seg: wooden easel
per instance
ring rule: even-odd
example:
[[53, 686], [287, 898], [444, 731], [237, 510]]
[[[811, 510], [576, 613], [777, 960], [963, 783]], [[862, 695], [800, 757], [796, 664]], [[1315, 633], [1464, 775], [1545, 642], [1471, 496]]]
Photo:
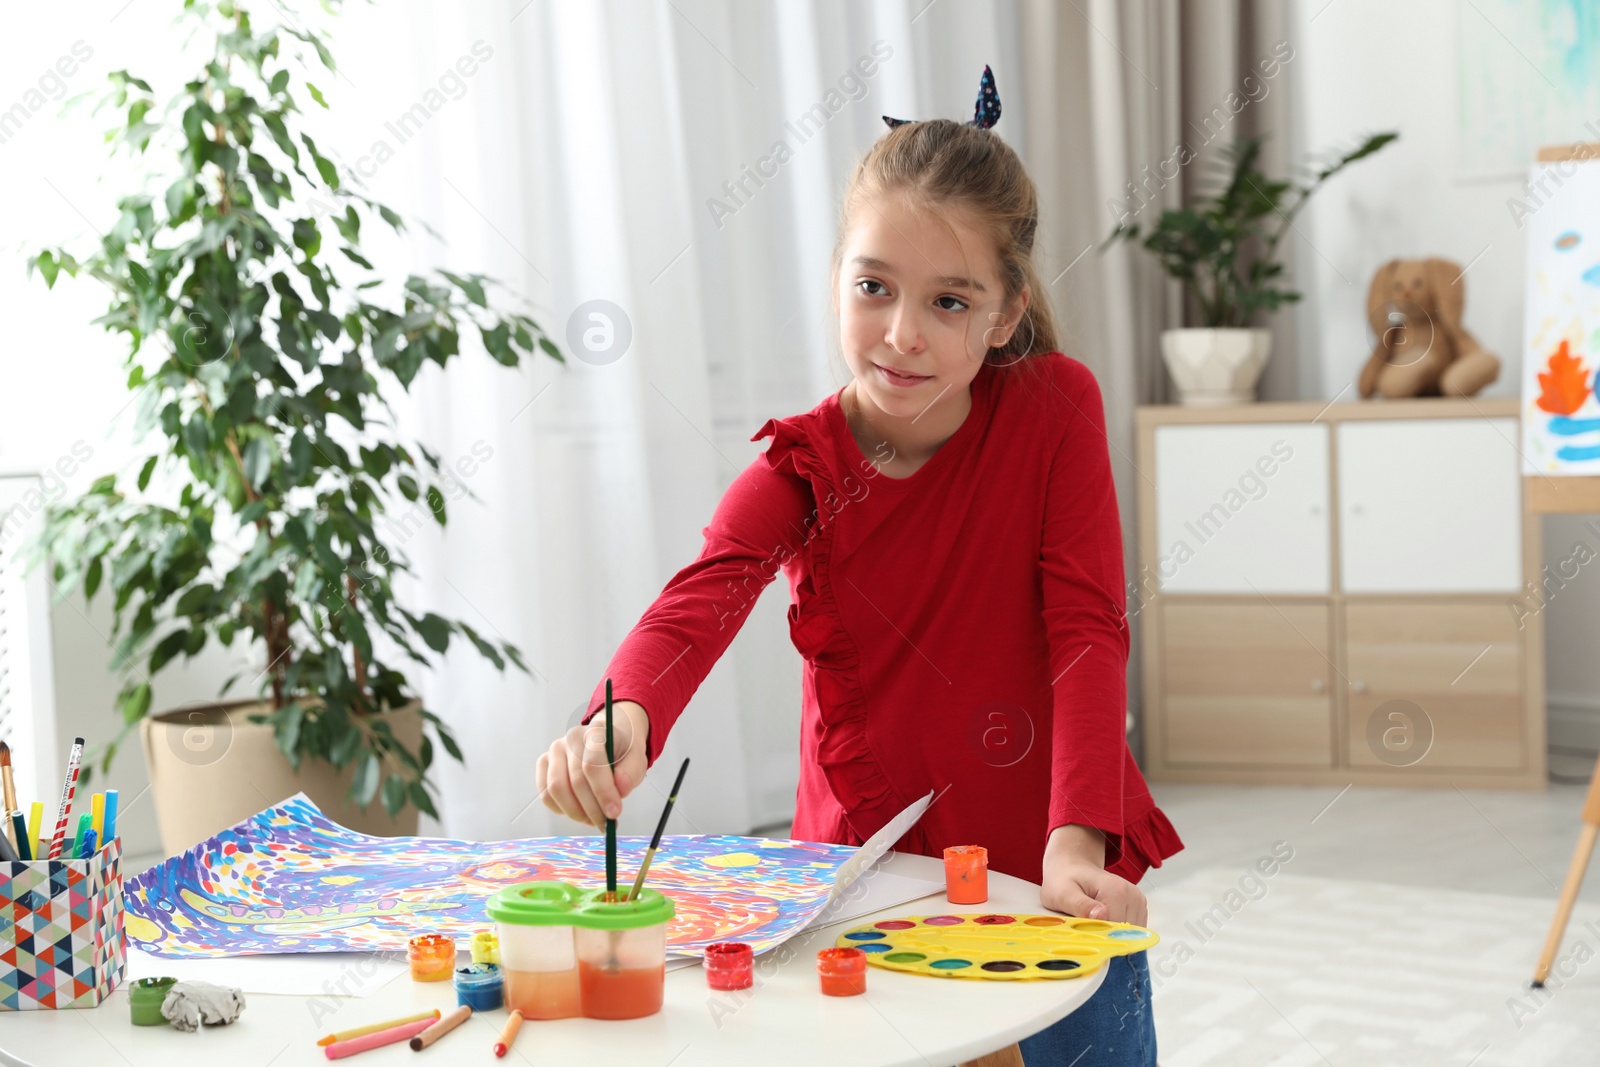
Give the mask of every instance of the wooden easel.
[[[1553, 965], [1600, 833], [1600, 761], [1596, 762], [1582, 814], [1583, 826], [1559, 898], [1555, 915], [1544, 945], [1532, 983], [1535, 988], [1542, 988]], [[1524, 476], [1524, 505], [1535, 514], [1600, 512], [1600, 476], [1551, 477]], [[1600, 159], [1600, 144], [1591, 143], [1544, 147], [1537, 152], [1536, 160], [1541, 163]]]

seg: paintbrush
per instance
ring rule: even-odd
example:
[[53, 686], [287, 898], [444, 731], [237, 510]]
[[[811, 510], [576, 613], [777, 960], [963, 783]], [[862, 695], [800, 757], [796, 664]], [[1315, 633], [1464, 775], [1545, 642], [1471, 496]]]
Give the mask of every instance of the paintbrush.
[[660, 845], [664, 830], [689, 765], [689, 759], [685, 758], [677, 775], [654, 834], [643, 860], [634, 884], [627, 899], [632, 900], [637, 899], [641, 890], [651, 863]]
[[[607, 883], [606, 902], [617, 902], [616, 819], [606, 818], [606, 873]], [[607, 677], [605, 708], [606, 717], [605, 738], [607, 759], [614, 778], [614, 767], [615, 763], [613, 718], [612, 681]], [[617, 950], [618, 931], [608, 931], [608, 954], [604, 966], [607, 971], [617, 971], [620, 966]]]
[[18, 810], [13, 775], [10, 747], [6, 742], [0, 740], [0, 795], [3, 795], [5, 835], [11, 842], [13, 846], [17, 845], [12, 828], [11, 814]]
[[[606, 837], [606, 861], [607, 901], [615, 901], [617, 888], [616, 853], [616, 819], [607, 818], [605, 827]], [[605, 741], [607, 760], [614, 779], [615, 758], [614, 747], [612, 681], [606, 678], [605, 721]]]

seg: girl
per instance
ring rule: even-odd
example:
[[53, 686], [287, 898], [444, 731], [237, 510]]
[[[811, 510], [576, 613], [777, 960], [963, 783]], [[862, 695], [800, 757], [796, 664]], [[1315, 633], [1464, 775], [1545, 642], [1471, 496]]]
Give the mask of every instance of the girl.
[[[792, 835], [798, 839], [858, 845], [918, 796], [940, 796], [895, 848], [938, 857], [949, 844], [984, 844], [994, 869], [1041, 884], [1041, 905], [1070, 915], [1145, 924], [1146, 902], [1135, 882], [1183, 845], [1152, 799], [1125, 741], [1125, 674], [1128, 649], [1120, 527], [1098, 387], [1087, 367], [1057, 351], [1053, 319], [1030, 257], [1038, 218], [1035, 189], [1014, 151], [987, 128], [984, 93], [975, 122], [897, 120], [857, 166], [846, 190], [831, 272], [840, 343], [853, 380], [808, 413], [768, 421], [753, 438], [774, 441], [729, 487], [706, 529], [702, 554], [674, 577], [624, 641], [605, 672], [613, 680], [617, 761], [614, 777], [604, 758], [602, 681], [586, 718], [538, 759], [538, 784], [550, 809], [594, 826], [615, 815], [661, 750], [675, 720], [742, 624], [748, 607], [781, 567], [791, 586], [790, 635], [803, 657], [801, 772]], [[1083, 1007], [1020, 1045], [1026, 1064], [1070, 1064], [1092, 1046], [1099, 1067], [1156, 1063], [1148, 968], [1143, 953], [1112, 959], [1103, 985]]]

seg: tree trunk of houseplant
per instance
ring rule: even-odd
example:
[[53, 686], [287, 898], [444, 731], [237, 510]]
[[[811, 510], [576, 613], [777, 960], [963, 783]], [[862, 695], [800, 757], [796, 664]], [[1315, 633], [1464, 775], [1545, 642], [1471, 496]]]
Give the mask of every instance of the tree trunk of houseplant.
[[1180, 403], [1189, 406], [1217, 406], [1252, 402], [1255, 398], [1255, 387], [1270, 352], [1271, 332], [1265, 329], [1235, 328], [1182, 328], [1163, 331], [1161, 338], [1161, 348], [1167, 366], [1180, 393]]
[[[251, 700], [222, 703], [194, 703], [143, 719], [140, 730], [164, 851], [173, 856], [297, 793], [304, 792], [332, 820], [357, 831], [379, 836], [409, 836], [417, 833], [418, 808], [409, 805], [393, 818], [376, 797], [363, 811], [347, 798], [357, 760], [338, 770], [322, 759], [306, 758], [296, 772], [277, 746], [271, 725], [249, 722], [249, 715], [269, 713], [269, 705]], [[384, 715], [397, 739], [414, 751], [421, 743], [423, 722], [418, 700]]]

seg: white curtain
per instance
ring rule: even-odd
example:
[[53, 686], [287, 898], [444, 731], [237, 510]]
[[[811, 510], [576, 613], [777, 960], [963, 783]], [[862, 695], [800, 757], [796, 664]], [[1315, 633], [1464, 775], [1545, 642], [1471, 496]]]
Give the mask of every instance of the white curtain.
[[[482, 270], [506, 281], [570, 353], [569, 319], [601, 300], [604, 319], [577, 316], [582, 327], [631, 331], [624, 353], [509, 371], [479, 357], [419, 380], [402, 421], [450, 463], [464, 461], [463, 483], [478, 499], [452, 500], [448, 532], [406, 534], [418, 602], [519, 644], [535, 674], [500, 674], [459, 648], [423, 691], [464, 742], [467, 767], [443, 764], [446, 831], [485, 838], [569, 831], [534, 799], [535, 756], [574, 720], [620, 641], [672, 575], [699, 553], [701, 533], [725, 487], [761, 450], [747, 439], [768, 418], [808, 410], [847, 380], [830, 315], [827, 272], [841, 190], [853, 164], [885, 127], [880, 116], [970, 118], [983, 64], [994, 68], [1004, 111], [997, 129], [1028, 162], [1042, 193], [1040, 264], [1064, 327], [1063, 348], [1093, 367], [1103, 385], [1128, 543], [1133, 527], [1132, 407], [1162, 390], [1153, 337], [1180, 309], [1143, 257], [1097, 251], [1114, 221], [1106, 206], [1137, 167], [1166, 155], [1177, 132], [1177, 3], [928, 2], [827, 3], [619, 0], [601, 3], [512, 0], [505, 5], [353, 7], [339, 25], [343, 73], [329, 92], [345, 158], [373, 143], [362, 169], [374, 194], [430, 223], [447, 242], [415, 241], [397, 251], [420, 265]], [[784, 582], [769, 588], [674, 730], [659, 769], [624, 816], [624, 831], [645, 832], [659, 807], [663, 778], [685, 754], [696, 759], [673, 826], [679, 831], [738, 832], [789, 820], [796, 776], [800, 659], [788, 641]]]

